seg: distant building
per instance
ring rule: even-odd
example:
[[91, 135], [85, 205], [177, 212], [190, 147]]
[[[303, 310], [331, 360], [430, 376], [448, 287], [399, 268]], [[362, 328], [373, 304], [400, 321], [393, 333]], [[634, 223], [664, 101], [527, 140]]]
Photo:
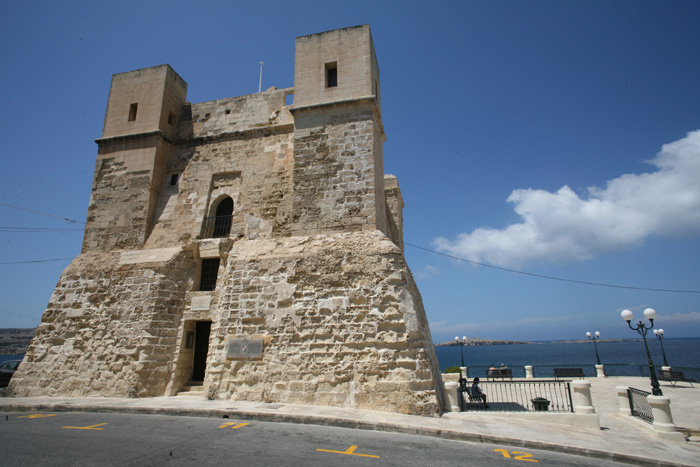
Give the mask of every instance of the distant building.
[[16, 395], [150, 397], [198, 391], [206, 398], [342, 406], [420, 414], [438, 413], [441, 406], [441, 379], [422, 301], [403, 254], [401, 193], [396, 178], [383, 173], [382, 145], [385, 138], [380, 105], [379, 72], [369, 26], [359, 26], [296, 38], [294, 89], [270, 89], [261, 93], [194, 104], [186, 102], [187, 83], [168, 65], [113, 75], [102, 135], [100, 139], [82, 252], [62, 274], [24, 360], [9, 389]]

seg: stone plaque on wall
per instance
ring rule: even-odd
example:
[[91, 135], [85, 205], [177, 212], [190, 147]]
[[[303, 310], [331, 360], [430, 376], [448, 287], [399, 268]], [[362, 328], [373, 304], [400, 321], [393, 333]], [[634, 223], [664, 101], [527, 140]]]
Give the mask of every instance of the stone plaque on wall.
[[227, 359], [258, 359], [262, 358], [263, 341], [263, 337], [249, 337], [229, 336], [226, 343], [227, 353]]
[[206, 311], [210, 310], [211, 300], [211, 296], [197, 296], [192, 298], [191, 307], [191, 311]]

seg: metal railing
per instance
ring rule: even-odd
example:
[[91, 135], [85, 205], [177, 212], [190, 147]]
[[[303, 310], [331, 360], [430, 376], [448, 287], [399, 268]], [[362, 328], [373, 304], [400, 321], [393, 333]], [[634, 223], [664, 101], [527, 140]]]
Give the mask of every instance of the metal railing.
[[537, 381], [516, 381], [500, 382], [480, 381], [479, 386], [487, 399], [487, 406], [480, 400], [470, 400], [469, 392], [462, 392], [461, 410], [466, 411], [513, 412], [536, 411], [565, 412], [573, 412], [570, 384], [568, 381], [543, 380]]
[[[473, 377], [486, 378], [487, 372], [492, 366], [487, 365], [485, 366], [469, 366], [467, 371], [469, 377]], [[516, 366], [511, 368], [513, 378], [524, 378], [525, 374], [524, 367], [520, 366]]]
[[596, 370], [594, 365], [589, 365], [571, 364], [565, 365], [559, 364], [557, 365], [540, 365], [533, 367], [533, 376], [536, 378], [549, 378], [554, 377], [554, 368], [580, 368], [583, 372], [586, 377], [596, 377]]
[[605, 364], [604, 369], [606, 376], [628, 376], [645, 377], [649, 377], [649, 369], [648, 365], [634, 364]]
[[651, 393], [630, 387], [627, 390], [632, 417], [633, 416], [640, 419], [648, 423], [653, 424], [654, 420], [652, 410], [647, 398]]
[[[619, 376], [650, 377], [649, 369], [649, 365], [638, 364], [604, 363], [604, 371], [606, 376]], [[595, 366], [591, 364], [586, 365], [578, 364], [559, 364], [553, 365], [537, 365], [533, 366], [533, 376], [536, 378], [554, 378], [554, 368], [581, 368], [586, 377], [596, 377], [596, 371]], [[469, 366], [467, 370], [469, 378], [477, 377], [485, 379], [490, 365], [480, 365], [478, 366]], [[700, 381], [700, 368], [680, 367], [673, 366], [673, 371], [682, 371], [685, 377], [695, 381]], [[523, 366], [514, 366], [509, 368], [513, 371], [513, 378], [525, 378], [525, 371]], [[654, 365], [655, 371], [661, 370], [661, 366]]]
[[202, 231], [202, 238], [217, 238], [228, 237], [231, 231], [232, 217], [231, 215], [225, 215], [221, 216], [211, 216], [204, 219]]

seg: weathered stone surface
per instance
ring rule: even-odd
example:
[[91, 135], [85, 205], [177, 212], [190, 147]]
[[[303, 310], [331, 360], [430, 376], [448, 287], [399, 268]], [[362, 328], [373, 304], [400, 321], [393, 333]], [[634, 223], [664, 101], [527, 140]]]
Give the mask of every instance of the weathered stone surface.
[[185, 293], [191, 283], [192, 260], [185, 252], [168, 262], [144, 264], [119, 265], [120, 252], [106, 253], [83, 253], [64, 271], [26, 355], [23, 371], [16, 373], [12, 381], [12, 392], [18, 395], [32, 395], [37, 394], [82, 396], [93, 395], [116, 396], [154, 396], [163, 394], [169, 377], [171, 355], [184, 305]]
[[[174, 395], [193, 380], [202, 382], [208, 398], [342, 406], [428, 415], [438, 413], [442, 405], [441, 378], [420, 295], [403, 256], [401, 192], [396, 177], [383, 175], [382, 144], [385, 139], [379, 105], [378, 70], [368, 26], [297, 38], [295, 87], [197, 104], [185, 103], [186, 84], [168, 65], [114, 75], [98, 156], [82, 252], [63, 273], [21, 366], [8, 389], [16, 395], [52, 395], [136, 397]], [[227, 342], [244, 342], [247, 337], [263, 348], [249, 359], [241, 348], [228, 357]], [[337, 67], [338, 86], [329, 86], [324, 75], [331, 65]], [[295, 92], [295, 104], [286, 106], [285, 97]]]

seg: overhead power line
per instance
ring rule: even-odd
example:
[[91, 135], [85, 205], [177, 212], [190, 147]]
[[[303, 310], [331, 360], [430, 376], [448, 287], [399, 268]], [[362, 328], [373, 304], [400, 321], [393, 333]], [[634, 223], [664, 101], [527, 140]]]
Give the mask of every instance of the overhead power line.
[[659, 292], [676, 293], [689, 293], [700, 294], [699, 290], [679, 290], [628, 286], [602, 283], [583, 281], [539, 274], [505, 268], [463, 258], [443, 253], [409, 243], [404, 242], [405, 245], [435, 254], [476, 265], [482, 266], [507, 272], [546, 279], [579, 284], [593, 286], [613, 288], [628, 289]]
[[[700, 290], [681, 290], [628, 286], [577, 280], [539, 274], [511, 269], [471, 260], [440, 252], [406, 242], [404, 242], [405, 245], [438, 255], [480, 266], [517, 274], [545, 279], [591, 286], [648, 291], [672, 293], [687, 293], [700, 294]], [[12, 227], [0, 227], [0, 232], [43, 232], [66, 231], [83, 230], [81, 229], [50, 229], [34, 228]], [[79, 223], [86, 224], [84, 222], [57, 216], [16, 206], [0, 202], [0, 204], [17, 209], [63, 220], [69, 223]], [[74, 258], [59, 258], [51, 259], [30, 261], [8, 262], [0, 262], [0, 265], [40, 263], [68, 260], [72, 260]]]
[[21, 318], [25, 318], [33, 320], [38, 319], [35, 317], [16, 312], [7, 310], [3, 308], [4, 309], [0, 309], [0, 314], [6, 313], [8, 315], [13, 315], [18, 316]]
[[54, 218], [63, 220], [71, 224], [78, 223], [85, 224], [85, 222], [79, 221], [72, 219], [66, 218], [45, 213], [16, 206], [5, 203], [0, 202], [0, 205], [2, 205], [21, 210]]
[[40, 263], [51, 262], [67, 260], [72, 260], [75, 258], [57, 258], [55, 259], [35, 260], [31, 261], [27, 261], [7, 262], [0, 262], [0, 265], [21, 264]]
[[49, 228], [27, 227], [0, 226], [0, 232], [17, 233], [42, 233], [65, 232], [71, 232], [78, 231], [82, 232], [84, 230], [81, 228], [67, 228], [59, 229]]

